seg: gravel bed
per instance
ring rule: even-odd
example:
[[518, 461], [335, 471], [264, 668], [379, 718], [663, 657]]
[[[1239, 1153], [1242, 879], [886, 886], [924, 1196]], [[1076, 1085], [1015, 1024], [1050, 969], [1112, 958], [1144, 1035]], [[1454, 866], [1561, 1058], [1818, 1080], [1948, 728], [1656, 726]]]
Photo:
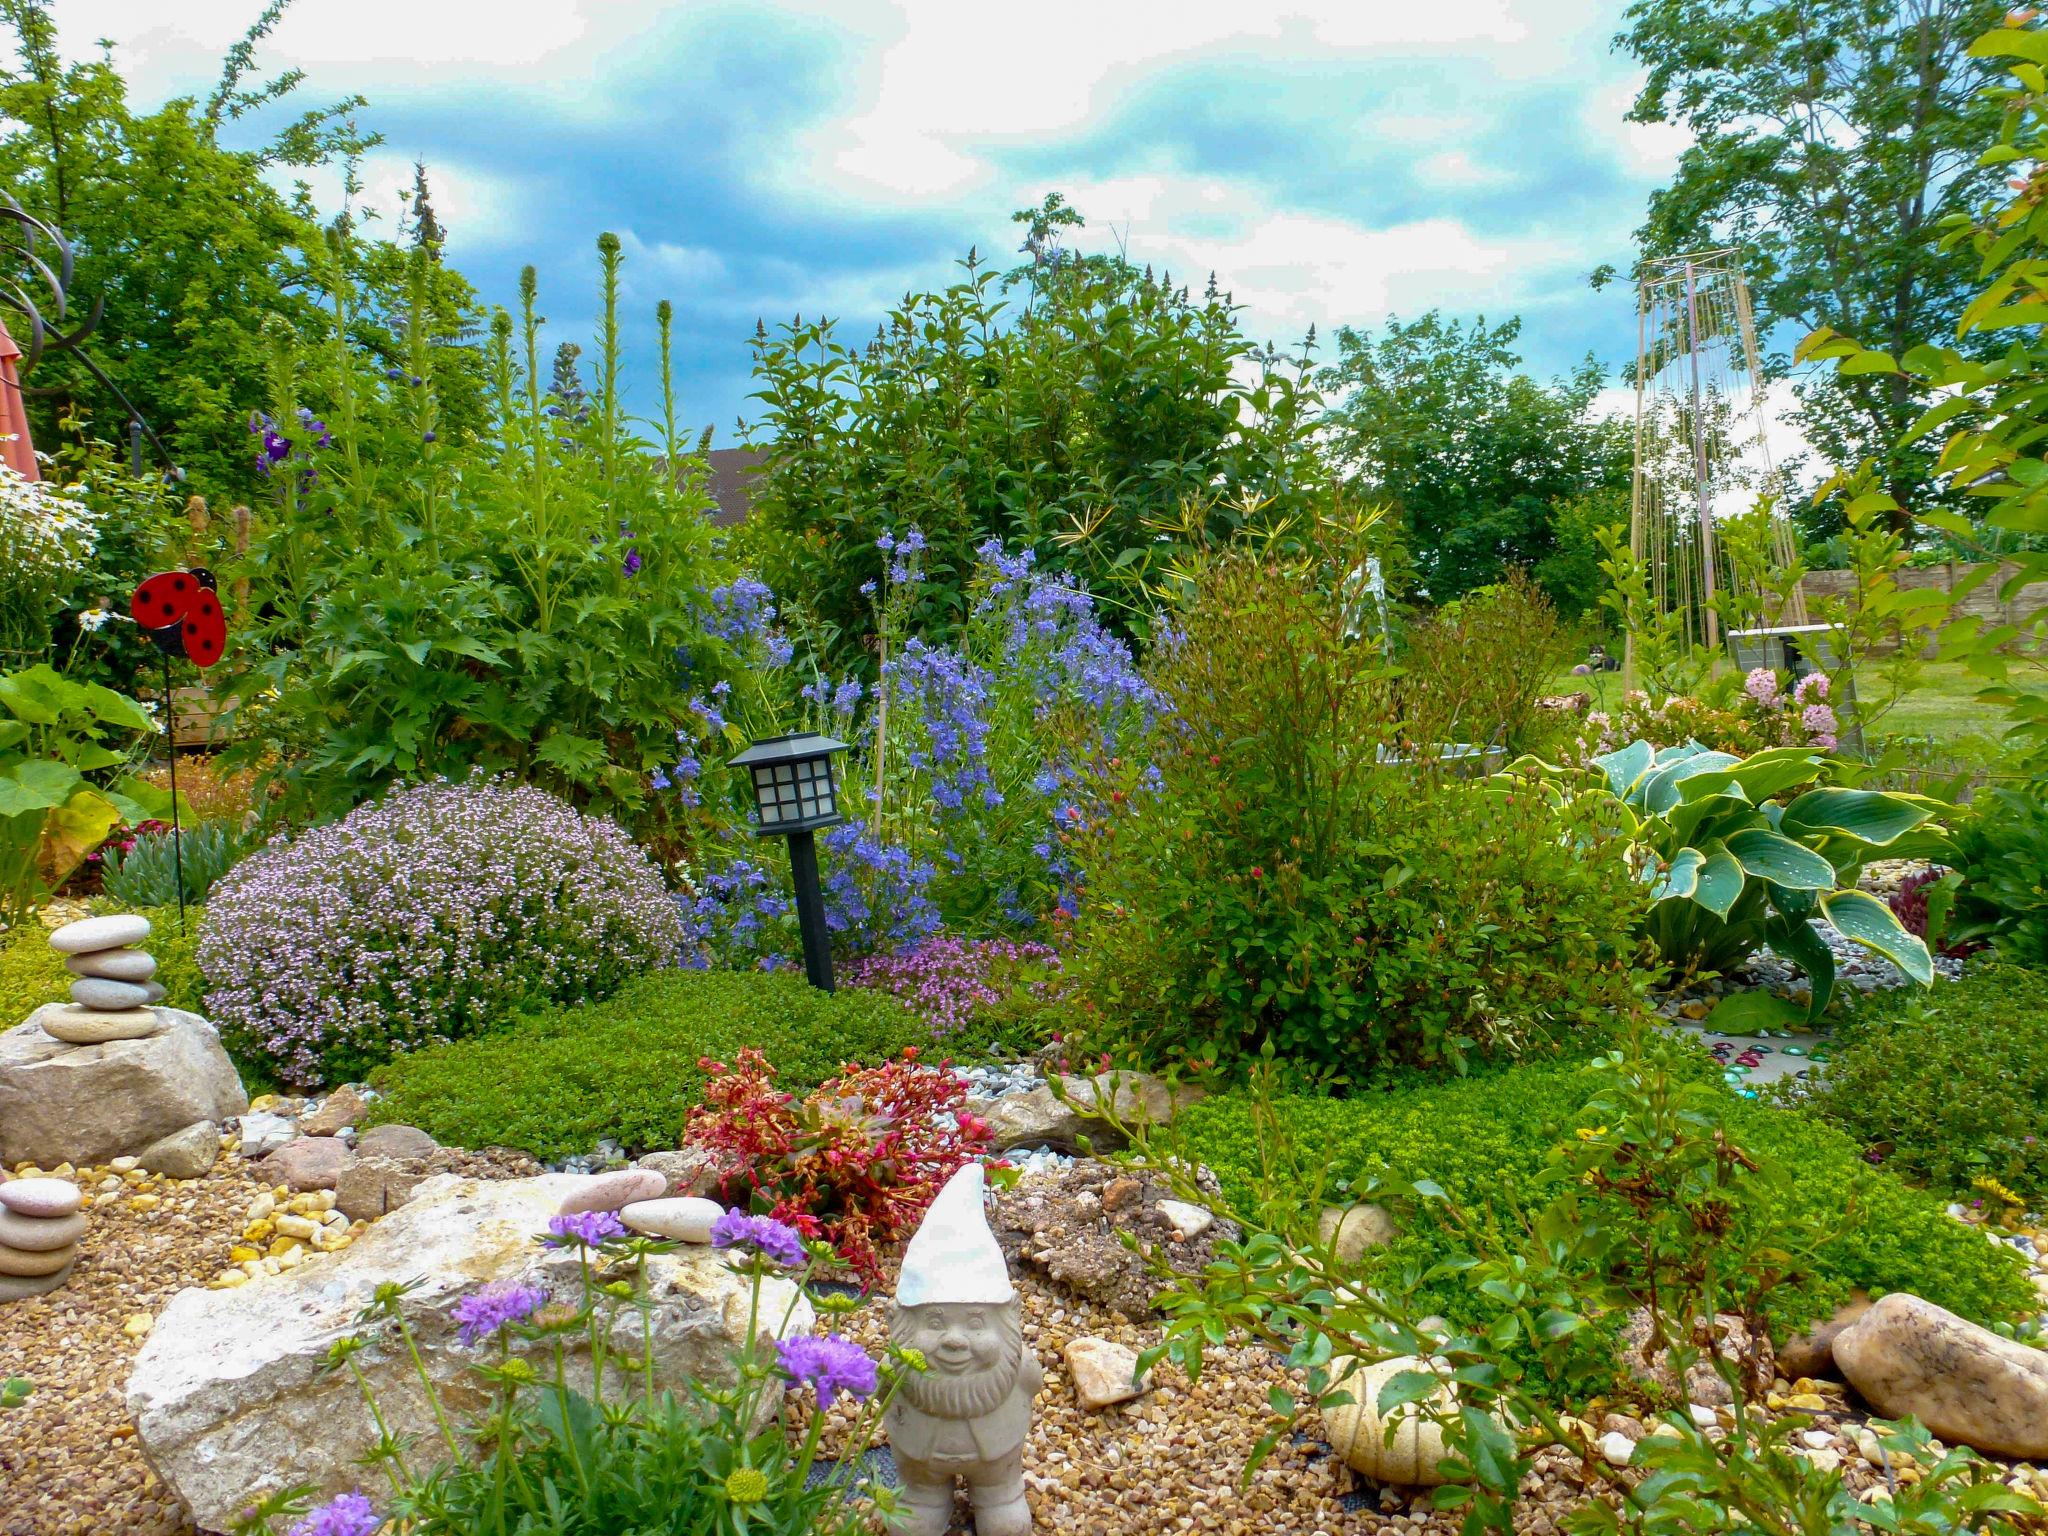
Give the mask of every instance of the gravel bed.
[[[179, 1182], [136, 1173], [127, 1180], [132, 1189], [91, 1210], [79, 1260], [66, 1285], [41, 1298], [0, 1304], [0, 1376], [27, 1376], [36, 1388], [24, 1405], [0, 1415], [0, 1536], [183, 1536], [192, 1529], [138, 1451], [121, 1397], [132, 1359], [148, 1332], [146, 1322], [175, 1292], [219, 1272], [247, 1205], [270, 1184], [238, 1157], [224, 1154], [205, 1178]], [[136, 1195], [157, 1197], [154, 1205], [138, 1211], [131, 1203]], [[78, 1179], [89, 1196], [99, 1177], [87, 1172]]]

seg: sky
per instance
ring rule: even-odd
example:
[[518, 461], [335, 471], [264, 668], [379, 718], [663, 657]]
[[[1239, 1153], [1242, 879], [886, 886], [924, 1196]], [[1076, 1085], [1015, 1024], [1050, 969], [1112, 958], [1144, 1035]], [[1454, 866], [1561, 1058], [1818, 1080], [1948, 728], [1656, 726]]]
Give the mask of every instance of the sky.
[[[1586, 278], [1602, 262], [1628, 266], [1631, 233], [1685, 144], [1677, 129], [1624, 122], [1638, 75], [1610, 46], [1624, 0], [1046, 0], [1015, 10], [962, 0], [297, 0], [258, 54], [262, 74], [304, 68], [303, 105], [360, 92], [363, 123], [385, 137], [363, 169], [371, 203], [395, 217], [416, 159], [426, 162], [452, 261], [491, 303], [513, 304], [521, 266], [536, 265], [551, 342], [594, 335], [597, 234], [611, 229], [624, 241], [628, 410], [655, 409], [653, 307], [674, 301], [682, 415], [734, 442], [736, 418], [751, 415], [748, 342], [756, 322], [829, 315], [862, 340], [905, 291], [947, 283], [970, 244], [1007, 266], [1020, 238], [1008, 215], [1057, 189], [1089, 220], [1080, 248], [1116, 248], [1199, 286], [1211, 270], [1238, 300], [1253, 338], [1281, 342], [1439, 308], [1456, 315], [1522, 316], [1526, 366], [1548, 376], [1592, 353], [1619, 374], [1634, 358], [1633, 295], [1624, 284], [1593, 291]], [[74, 56], [107, 38], [139, 104], [208, 91], [260, 0], [55, 0], [61, 40]], [[339, 177], [321, 177], [314, 195], [335, 207]]]

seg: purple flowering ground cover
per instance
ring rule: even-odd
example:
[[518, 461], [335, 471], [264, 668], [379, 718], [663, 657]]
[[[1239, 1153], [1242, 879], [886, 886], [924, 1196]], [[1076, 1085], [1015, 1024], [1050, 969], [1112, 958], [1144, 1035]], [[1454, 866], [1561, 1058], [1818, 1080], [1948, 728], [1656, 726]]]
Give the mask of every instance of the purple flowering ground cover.
[[604, 997], [639, 971], [678, 964], [685, 940], [682, 916], [652, 860], [615, 823], [583, 814], [543, 790], [493, 782], [438, 783], [408, 789], [253, 855], [220, 880], [206, 909], [197, 958], [208, 985], [205, 1006], [233, 1050], [272, 1063], [280, 1078], [297, 1086], [347, 1080], [405, 1050], [487, 1031], [526, 1007]]

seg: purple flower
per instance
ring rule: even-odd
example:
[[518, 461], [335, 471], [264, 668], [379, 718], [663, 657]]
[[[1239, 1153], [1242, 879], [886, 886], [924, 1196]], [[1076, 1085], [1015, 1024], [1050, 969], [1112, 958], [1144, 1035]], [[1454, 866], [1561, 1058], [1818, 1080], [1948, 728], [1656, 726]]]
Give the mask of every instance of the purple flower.
[[524, 1322], [548, 1302], [547, 1292], [539, 1287], [504, 1282], [490, 1285], [460, 1300], [453, 1311], [462, 1345], [471, 1346], [513, 1324]]
[[857, 1345], [839, 1334], [822, 1337], [804, 1335], [778, 1341], [776, 1346], [780, 1368], [793, 1384], [814, 1386], [821, 1406], [829, 1407], [840, 1390], [848, 1393], [856, 1402], [864, 1401], [876, 1391], [879, 1379], [877, 1363]]
[[642, 567], [642, 559], [637, 549], [628, 550], [622, 565], [622, 574], [627, 577], [634, 577]]
[[1831, 735], [1836, 730], [1837, 720], [1831, 708], [1823, 703], [1814, 703], [1806, 706], [1801, 713], [1801, 721], [1808, 732], [1816, 736]]
[[371, 1536], [384, 1523], [375, 1513], [369, 1499], [359, 1491], [340, 1495], [326, 1504], [316, 1507], [289, 1528], [288, 1536]]
[[606, 1242], [624, 1236], [626, 1229], [615, 1211], [597, 1211], [558, 1215], [550, 1218], [548, 1225], [551, 1236], [543, 1240], [546, 1246], [557, 1249], [574, 1245], [594, 1249]]
[[1779, 692], [1778, 680], [1774, 671], [1766, 666], [1750, 670], [1745, 681], [1744, 688], [1749, 697], [1760, 705], [1769, 705], [1777, 699]]
[[770, 1217], [752, 1215], [737, 1211], [727, 1211], [712, 1227], [712, 1244], [718, 1248], [751, 1247], [773, 1262], [785, 1268], [798, 1268], [805, 1262], [801, 1236], [791, 1227]]
[[1801, 678], [1794, 690], [1794, 696], [1802, 704], [1818, 700], [1826, 700], [1829, 696], [1830, 685], [1826, 674], [1819, 672], [1812, 672]]

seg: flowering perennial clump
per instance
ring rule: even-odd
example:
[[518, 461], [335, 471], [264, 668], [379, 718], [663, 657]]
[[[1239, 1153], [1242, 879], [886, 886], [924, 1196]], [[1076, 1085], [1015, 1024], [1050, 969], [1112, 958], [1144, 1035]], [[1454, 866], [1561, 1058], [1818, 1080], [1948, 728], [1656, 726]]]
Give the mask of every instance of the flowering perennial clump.
[[465, 1346], [473, 1346], [515, 1324], [525, 1322], [548, 1303], [548, 1293], [541, 1287], [502, 1282], [490, 1285], [458, 1301], [453, 1311], [460, 1341]]
[[592, 1211], [557, 1215], [549, 1219], [549, 1236], [543, 1239], [544, 1246], [551, 1248], [577, 1247], [594, 1249], [623, 1237], [626, 1230], [620, 1217], [613, 1211]]
[[803, 1264], [805, 1256], [800, 1234], [792, 1227], [771, 1217], [757, 1216], [729, 1209], [713, 1224], [712, 1245], [720, 1249], [753, 1250], [772, 1263], [786, 1269], [795, 1269]]
[[794, 1384], [814, 1386], [822, 1407], [830, 1407], [837, 1393], [844, 1391], [857, 1402], [865, 1402], [879, 1386], [878, 1363], [855, 1343], [839, 1334], [821, 1336], [803, 1335], [777, 1341], [778, 1367]]
[[638, 970], [679, 964], [685, 941], [683, 918], [654, 865], [620, 828], [535, 788], [472, 780], [413, 787], [251, 856], [216, 884], [200, 936], [197, 959], [208, 984], [206, 1007], [232, 1045], [272, 1061], [283, 1079], [302, 1086], [349, 1078], [403, 1050], [491, 1030], [520, 1008], [606, 995]]
[[312, 1510], [290, 1527], [288, 1536], [372, 1536], [385, 1523], [375, 1512], [370, 1500], [360, 1492], [347, 1492]]
[[98, 516], [87, 504], [56, 492], [47, 483], [30, 481], [6, 465], [0, 465], [0, 650], [40, 651], [49, 639], [49, 620], [58, 600], [66, 595], [73, 580], [83, 574], [97, 544]]
[[[991, 1134], [985, 1123], [964, 1112], [965, 1084], [951, 1072], [923, 1067], [913, 1047], [896, 1060], [874, 1068], [849, 1067], [802, 1102], [775, 1087], [776, 1071], [757, 1050], [741, 1050], [733, 1065], [706, 1060], [705, 1103], [692, 1113], [684, 1141], [714, 1154], [714, 1195], [729, 1206], [767, 1205], [773, 1218], [804, 1237], [827, 1240], [868, 1285], [882, 1280], [878, 1246], [906, 1239], [948, 1176], [985, 1149]], [[776, 1257], [755, 1229], [728, 1228], [728, 1243], [747, 1242]]]
[[892, 954], [870, 956], [856, 961], [845, 973], [846, 984], [884, 991], [906, 1002], [939, 1036], [952, 1033], [971, 1023], [982, 1009], [1005, 1002], [1015, 991], [1020, 980], [1031, 969], [1057, 970], [1057, 952], [1043, 944], [1002, 939], [975, 940], [941, 935]]

